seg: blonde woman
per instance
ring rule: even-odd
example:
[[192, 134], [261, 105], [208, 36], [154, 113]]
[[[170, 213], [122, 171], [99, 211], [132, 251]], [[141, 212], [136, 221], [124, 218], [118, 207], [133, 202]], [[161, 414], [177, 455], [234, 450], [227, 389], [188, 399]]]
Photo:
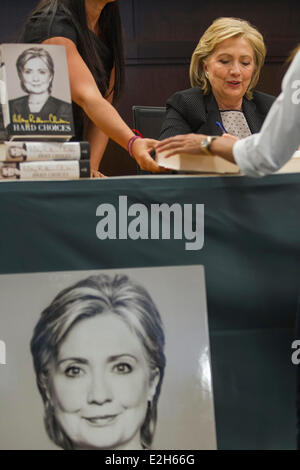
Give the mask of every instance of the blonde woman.
[[269, 95], [254, 90], [259, 78], [266, 54], [266, 49], [263, 38], [257, 29], [244, 20], [226, 17], [215, 20], [202, 36], [192, 56], [190, 68], [190, 79], [192, 88], [176, 93], [168, 100], [166, 117], [161, 131], [160, 140], [179, 135], [193, 133], [197, 134], [216, 135], [228, 133], [238, 138], [243, 138], [259, 131], [270, 108], [275, 98]]
[[299, 146], [300, 140], [300, 85], [299, 81], [300, 71], [300, 44], [293, 52], [290, 58], [292, 62], [282, 81], [282, 90], [272, 107], [260, 132], [241, 140], [226, 134], [220, 137], [209, 137], [205, 135], [197, 134], [179, 135], [159, 143], [156, 149], [159, 152], [165, 152], [165, 156], [168, 157], [178, 153], [218, 155], [229, 161], [236, 163], [239, 167], [242, 174], [249, 176], [258, 177], [273, 173], [279, 169], [288, 161]]
[[38, 387], [44, 403], [44, 419], [47, 432], [51, 440], [58, 446], [66, 450], [135, 450], [150, 449], [155, 431], [157, 416], [157, 406], [164, 374], [166, 360], [164, 352], [165, 337], [160, 315], [152, 299], [146, 290], [126, 276], [99, 274], [84, 279], [60, 292], [48, 307], [44, 310], [34, 331], [31, 346]]

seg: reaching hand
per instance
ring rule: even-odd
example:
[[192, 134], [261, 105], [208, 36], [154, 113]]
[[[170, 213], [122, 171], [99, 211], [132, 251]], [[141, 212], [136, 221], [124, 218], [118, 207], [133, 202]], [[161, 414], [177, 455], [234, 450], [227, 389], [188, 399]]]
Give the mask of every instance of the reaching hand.
[[97, 170], [93, 169], [90, 169], [90, 178], [107, 178], [107, 176], [106, 176]]
[[[184, 135], [180, 135], [163, 140], [156, 145], [156, 152], [164, 152], [164, 157], [167, 158], [179, 153], [184, 153], [197, 155], [206, 154], [201, 149], [201, 142], [207, 136], [199, 134], [188, 134]], [[233, 152], [233, 147], [238, 138], [229, 134], [223, 134], [222, 137], [219, 137], [211, 143], [210, 150], [213, 155], [217, 155], [235, 163]]]
[[155, 161], [150, 155], [150, 153], [155, 147], [157, 141], [153, 139], [143, 138], [144, 139], [139, 138], [134, 141], [132, 149], [132, 153], [135, 159], [142, 170], [150, 171], [155, 173], [164, 171]]
[[200, 145], [205, 136], [200, 134], [194, 134], [190, 133], [192, 134], [180, 135], [174, 137], [168, 138], [160, 142], [156, 146], [156, 152], [165, 152], [165, 157], [169, 157], [179, 153], [197, 154], [201, 154], [201, 149]]

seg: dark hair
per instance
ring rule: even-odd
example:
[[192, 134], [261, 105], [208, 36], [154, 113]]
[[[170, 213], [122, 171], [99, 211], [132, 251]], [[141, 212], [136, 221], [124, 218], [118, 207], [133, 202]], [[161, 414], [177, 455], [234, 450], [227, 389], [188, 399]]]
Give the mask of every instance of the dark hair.
[[31, 48], [24, 50], [20, 55], [17, 60], [16, 65], [21, 84], [22, 89], [27, 93], [29, 93], [25, 86], [24, 82], [23, 73], [24, 67], [29, 60], [36, 58], [40, 58], [44, 63], [46, 65], [51, 76], [50, 82], [49, 83], [48, 92], [51, 93], [54, 74], [54, 64], [52, 59], [49, 53], [44, 48], [40, 47], [31, 47]]
[[159, 371], [159, 379], [152, 402], [148, 406], [144, 422], [141, 429], [141, 443], [145, 449], [151, 446], [155, 429], [157, 417], [157, 404], [163, 379], [166, 360], [165, 361], [164, 348], [165, 340], [162, 322], [158, 311], [152, 299], [146, 290], [124, 275], [111, 276], [104, 274], [99, 274], [84, 279], [60, 292], [46, 309], [42, 312], [41, 317], [35, 328], [31, 344], [31, 348], [38, 387], [44, 402], [45, 410], [45, 423], [47, 432], [51, 440], [64, 449], [73, 449], [73, 444], [62, 428], [56, 417], [51, 401], [49, 386], [49, 365], [56, 359], [60, 346], [72, 328], [79, 322], [107, 312], [114, 314], [121, 318], [140, 341], [145, 352], [152, 380]]
[[[49, 26], [49, 34], [51, 30], [51, 26], [58, 8], [62, 7], [71, 18], [74, 25], [77, 31], [79, 40], [78, 50], [92, 74], [102, 94], [106, 91], [107, 87], [106, 75], [102, 61], [92, 39], [88, 28], [86, 16], [85, 4], [85, 0], [42, 0], [31, 13], [30, 17], [38, 14], [47, 15], [51, 13], [51, 20]], [[105, 5], [100, 16], [98, 25], [99, 29], [99, 39], [112, 51], [113, 62], [115, 69], [115, 82], [113, 92], [114, 92], [113, 101], [117, 101], [123, 88], [124, 78], [124, 59], [122, 35], [121, 23], [119, 7], [119, 2], [117, 0]]]
[[[19, 171], [17, 167], [13, 166], [11, 166], [8, 164], [3, 163], [0, 167], [1, 174], [3, 179], [7, 178], [11, 178], [12, 176], [17, 178], [18, 174], [19, 176]], [[5, 171], [3, 174], [3, 170], [7, 170], [11, 169], [12, 167], [14, 170], [14, 175], [10, 176], [10, 175], [5, 174]]]

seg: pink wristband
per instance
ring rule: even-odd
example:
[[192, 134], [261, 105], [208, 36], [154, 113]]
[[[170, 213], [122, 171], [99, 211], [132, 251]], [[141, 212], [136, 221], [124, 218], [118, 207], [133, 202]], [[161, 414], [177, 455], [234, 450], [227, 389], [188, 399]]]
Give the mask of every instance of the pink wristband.
[[136, 135], [132, 137], [131, 137], [128, 143], [128, 151], [130, 156], [133, 157], [132, 150], [133, 143], [134, 143], [136, 139], [140, 139], [141, 137]]

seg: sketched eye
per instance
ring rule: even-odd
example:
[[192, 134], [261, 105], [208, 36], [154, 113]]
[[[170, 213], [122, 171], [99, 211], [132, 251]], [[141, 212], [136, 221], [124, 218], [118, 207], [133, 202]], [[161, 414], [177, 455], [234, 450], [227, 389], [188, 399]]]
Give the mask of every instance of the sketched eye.
[[74, 366], [70, 366], [72, 367], [68, 367], [65, 371], [65, 375], [70, 378], [76, 378], [81, 376], [85, 373], [84, 372], [81, 368]]
[[131, 365], [127, 363], [118, 363], [113, 367], [113, 371], [117, 373], [118, 374], [123, 375], [131, 373], [133, 369]]

